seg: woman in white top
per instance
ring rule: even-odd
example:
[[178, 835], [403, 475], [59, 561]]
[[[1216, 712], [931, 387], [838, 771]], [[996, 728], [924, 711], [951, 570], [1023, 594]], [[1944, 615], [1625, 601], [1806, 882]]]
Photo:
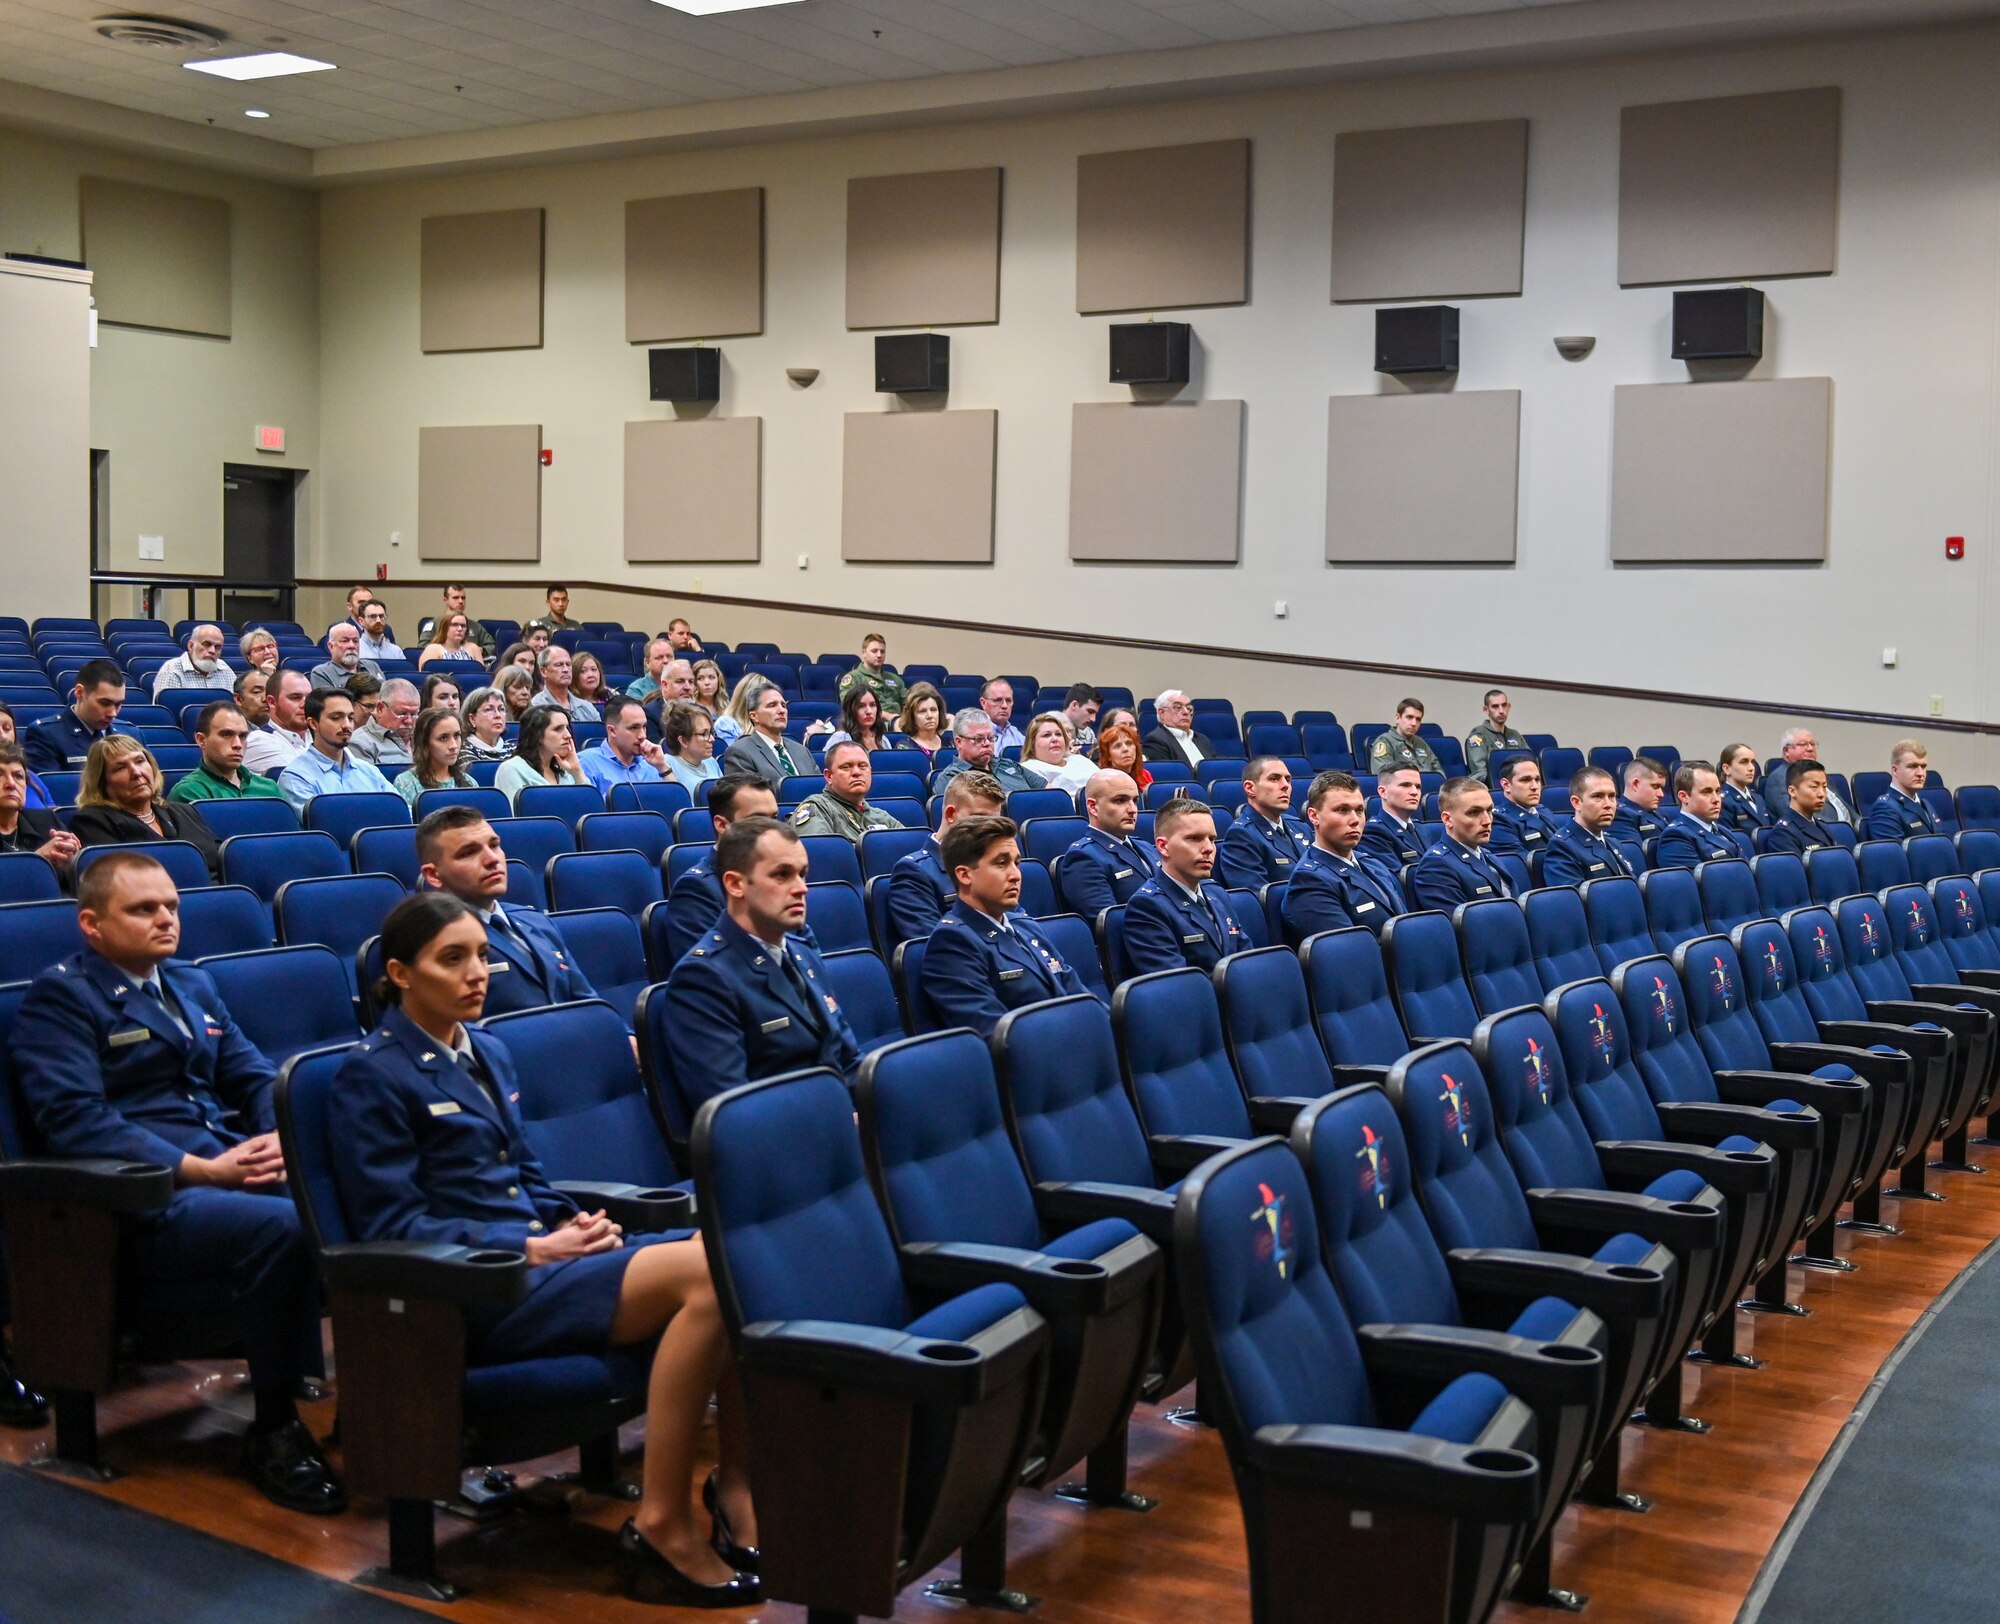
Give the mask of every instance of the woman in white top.
[[510, 805], [516, 802], [522, 789], [539, 785], [587, 785], [589, 781], [579, 764], [568, 713], [554, 707], [542, 706], [532, 708], [522, 720], [515, 754], [500, 765], [494, 785], [508, 796]]
[[476, 645], [467, 648], [470, 620], [463, 612], [454, 612], [441, 618], [433, 631], [433, 641], [420, 651], [416, 662], [420, 670], [438, 660], [462, 661], [467, 660], [483, 663]]
[[462, 706], [462, 718], [466, 730], [461, 743], [461, 759], [466, 762], [505, 761], [513, 752], [513, 746], [505, 739], [505, 729], [510, 720], [506, 699], [496, 687], [482, 687], [467, 695]]
[[1082, 789], [1097, 768], [1090, 758], [1075, 752], [1067, 720], [1058, 712], [1048, 712], [1035, 717], [1027, 729], [1020, 764], [1025, 773], [1046, 787], [1064, 790], [1072, 794]]
[[702, 706], [693, 702], [682, 701], [671, 704], [663, 717], [661, 727], [666, 764], [673, 779], [688, 791], [691, 797], [698, 796], [701, 784], [721, 777], [720, 763], [715, 756], [715, 736], [713, 720]]

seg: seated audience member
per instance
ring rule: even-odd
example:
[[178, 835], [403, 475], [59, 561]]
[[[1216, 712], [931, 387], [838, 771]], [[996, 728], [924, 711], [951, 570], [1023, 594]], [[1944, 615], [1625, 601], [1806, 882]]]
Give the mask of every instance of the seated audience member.
[[[29, 775], [24, 756], [17, 743], [0, 741], [0, 852], [33, 852], [42, 857], [65, 877], [81, 844], [74, 834], [58, 825], [52, 810], [27, 807]], [[8, 1372], [0, 1366], [0, 1423], [4, 1423], [4, 1409]]]
[[485, 1009], [492, 975], [480, 920], [456, 898], [434, 894], [409, 898], [389, 913], [382, 932], [384, 1018], [347, 1058], [331, 1093], [329, 1123], [341, 1202], [360, 1238], [522, 1250], [533, 1270], [526, 1297], [511, 1304], [467, 1311], [467, 1356], [474, 1366], [630, 1347], [651, 1360], [642, 1488], [637, 1513], [618, 1538], [626, 1592], [642, 1600], [703, 1607], [748, 1605], [760, 1600], [759, 1580], [724, 1561], [695, 1515], [689, 1491], [710, 1391], [717, 1392], [721, 1464], [707, 1491], [720, 1507], [718, 1525], [754, 1541], [741, 1402], [701, 1240], [627, 1235], [601, 1211], [588, 1212], [551, 1184], [527, 1142], [516, 1106], [515, 1071], [506, 1044], [471, 1026]]
[[1609, 836], [1618, 803], [1617, 787], [1609, 771], [1587, 766], [1571, 777], [1569, 788], [1575, 812], [1550, 841], [1544, 857], [1543, 880], [1545, 884], [1578, 886], [1590, 878], [1634, 874], [1634, 865]]
[[871, 692], [877, 701], [878, 715], [892, 718], [900, 712], [907, 698], [907, 690], [903, 677], [885, 667], [886, 641], [880, 633], [871, 632], [864, 635], [858, 664], [841, 677], [836, 694], [844, 709], [850, 696], [859, 691]]
[[434, 708], [421, 711], [413, 733], [413, 764], [398, 774], [391, 785], [414, 809], [425, 790], [475, 787], [475, 782], [462, 763], [463, 721], [455, 712]]
[[1446, 834], [1423, 854], [1412, 873], [1411, 890], [1418, 907], [1436, 909], [1451, 915], [1460, 903], [1497, 896], [1511, 898], [1515, 893], [1514, 883], [1488, 853], [1494, 811], [1489, 790], [1467, 774], [1447, 781], [1440, 793], [1439, 808]]
[[570, 595], [566, 585], [554, 584], [549, 587], [545, 595], [546, 611], [528, 623], [526, 629], [539, 630], [550, 635], [559, 630], [581, 630], [582, 623], [568, 617]]
[[1426, 712], [1422, 703], [1413, 697], [1398, 701], [1393, 726], [1373, 739], [1370, 746], [1368, 771], [1380, 778], [1396, 768], [1412, 768], [1421, 773], [1442, 773], [1443, 768], [1430, 743], [1419, 732]]
[[[494, 672], [496, 679], [502, 671], [510, 667], [521, 668], [531, 679], [535, 674], [539, 648], [525, 639], [509, 644], [499, 655], [494, 665]], [[546, 633], [537, 633], [543, 647], [547, 646]]]
[[668, 704], [662, 718], [663, 758], [667, 773], [694, 798], [699, 794], [702, 785], [721, 777], [721, 763], [714, 757], [714, 722], [704, 708], [690, 701], [679, 701]]
[[894, 724], [895, 730], [909, 745], [933, 759], [948, 744], [943, 730], [945, 713], [942, 695], [932, 684], [919, 683], [910, 688], [905, 702]]
[[888, 749], [888, 724], [878, 697], [873, 689], [864, 685], [857, 685], [849, 689], [840, 702], [841, 723], [827, 740], [827, 747], [850, 738], [868, 752]]
[[255, 1407], [243, 1454], [245, 1472], [261, 1494], [288, 1509], [324, 1516], [345, 1509], [344, 1491], [296, 1412], [294, 1396], [302, 1381], [323, 1376], [320, 1282], [285, 1183], [284, 1159], [274, 1127], [272, 1066], [241, 1033], [207, 973], [173, 957], [179, 945], [179, 896], [164, 868], [148, 856], [127, 852], [104, 857], [80, 877], [77, 921], [86, 946], [36, 978], [12, 1026], [11, 1049], [17, 1084], [36, 1133], [50, 1155], [170, 1168], [176, 1188], [165, 1208], [120, 1217], [121, 1273], [188, 1293], [227, 1292], [238, 1321]]
[[232, 686], [232, 694], [251, 731], [261, 730], [269, 726], [271, 719], [268, 699], [271, 683], [275, 680], [273, 675], [253, 666], [237, 676]]
[[1509, 750], [1527, 751], [1530, 747], [1524, 735], [1509, 725], [1511, 699], [1504, 690], [1491, 689], [1483, 696], [1484, 720], [1470, 731], [1465, 741], [1464, 751], [1468, 774], [1491, 787], [1490, 764], [1494, 753]]
[[889, 876], [886, 907], [892, 934], [897, 942], [927, 936], [956, 898], [956, 885], [944, 869], [940, 853], [943, 834], [962, 816], [997, 817], [1004, 813], [1005, 792], [999, 782], [986, 772], [974, 770], [952, 776], [942, 792], [941, 825], [925, 846], [898, 859]]
[[360, 652], [364, 659], [379, 663], [384, 660], [401, 661], [408, 657], [396, 642], [389, 627], [385, 605], [371, 600], [360, 609]]
[[423, 679], [420, 690], [419, 711], [431, 709], [445, 709], [457, 714], [462, 709], [462, 692], [457, 678], [447, 673], [434, 672]]
[[532, 701], [535, 691], [534, 679], [527, 671], [518, 666], [504, 666], [495, 674], [494, 686], [507, 708], [508, 721], [517, 725], [532, 707]]
[[1927, 750], [1920, 742], [1905, 737], [1892, 746], [1890, 756], [1890, 788], [1868, 808], [1861, 830], [1861, 838], [1899, 840], [1912, 836], [1940, 832], [1939, 819], [1919, 795], [1928, 781]]
[[1160, 869], [1135, 892], [1124, 908], [1124, 951], [1135, 975], [1190, 966], [1211, 973], [1222, 958], [1249, 946], [1224, 888], [1211, 879], [1217, 849], [1212, 808], [1202, 802], [1179, 796], [1155, 813], [1155, 842], [1160, 858]]
[[[35, 772], [26, 768], [26, 756], [24, 750], [22, 758], [26, 779], [25, 809], [43, 810], [52, 808], [53, 802], [46, 786]], [[22, 743], [17, 733], [16, 720], [11, 705], [0, 699], [0, 743], [20, 748]]]
[[605, 737], [580, 753], [579, 763], [587, 779], [608, 797], [612, 788], [620, 784], [650, 784], [665, 780], [668, 761], [660, 746], [648, 739], [644, 705], [626, 695], [617, 695], [606, 701], [604, 713]]
[[37, 773], [72, 771], [81, 769], [94, 743], [108, 736], [131, 735], [132, 730], [117, 719], [126, 697], [125, 677], [116, 663], [107, 658], [88, 660], [81, 668], [67, 708], [28, 727], [20, 740], [29, 767]]
[[513, 747], [504, 735], [510, 720], [505, 697], [497, 688], [481, 686], [466, 696], [461, 711], [463, 730], [460, 748], [461, 760], [466, 763], [501, 762], [511, 755]]
[[[1799, 760], [1819, 760], [1816, 736], [1808, 728], [1791, 728], [1782, 733], [1780, 752], [1782, 762], [1787, 766]], [[1781, 768], [1764, 775], [1762, 796], [1774, 824], [1790, 810], [1790, 790], [1785, 772]], [[1829, 780], [1825, 802], [1816, 817], [1823, 823], [1838, 822], [1854, 826], [1858, 820], [1856, 811], [1847, 805], [1834, 791]]]
[[329, 658], [311, 670], [310, 679], [312, 686], [319, 689], [338, 689], [345, 691], [348, 679], [358, 672], [366, 672], [379, 680], [382, 675], [381, 666], [374, 660], [361, 654], [361, 632], [348, 622], [339, 622], [329, 629], [326, 640]]
[[1298, 860], [1312, 844], [1312, 833], [1304, 821], [1291, 814], [1292, 774], [1283, 758], [1263, 754], [1246, 763], [1243, 780], [1244, 807], [1220, 842], [1219, 863], [1223, 885], [1258, 890], [1265, 884], [1288, 881]]
[[420, 649], [416, 659], [417, 666], [421, 669], [439, 661], [459, 661], [472, 660], [484, 664], [481, 652], [471, 638], [472, 621], [463, 611], [448, 612], [435, 623], [431, 640]]
[[361, 617], [365, 605], [373, 599], [372, 589], [365, 585], [357, 584], [349, 589], [345, 598], [345, 610], [344, 623], [353, 625], [358, 632], [361, 627]]
[[424, 884], [451, 894], [473, 911], [485, 928], [490, 958], [490, 977], [484, 1011], [488, 1016], [598, 996], [588, 980], [574, 963], [556, 927], [536, 910], [506, 907], [507, 859], [497, 831], [476, 807], [446, 806], [426, 816], [417, 827], [417, 847]]
[[1759, 764], [1754, 750], [1747, 743], [1737, 742], [1725, 746], [1718, 759], [1722, 780], [1722, 821], [1732, 830], [1751, 836], [1757, 829], [1769, 827], [1775, 817], [1766, 805], [1758, 782]]
[[1045, 712], [1032, 720], [1027, 728], [1020, 763], [1025, 773], [1043, 787], [1061, 790], [1074, 796], [1098, 769], [1090, 757], [1076, 753], [1066, 719], [1059, 712]]
[[666, 636], [678, 655], [701, 654], [703, 646], [686, 619], [677, 617], [669, 623]]
[[524, 788], [542, 785], [586, 786], [589, 782], [581, 765], [567, 714], [561, 710], [537, 705], [521, 720], [514, 754], [501, 764], [495, 776], [494, 786], [506, 794], [513, 805]]
[[602, 715], [603, 709], [614, 692], [607, 680], [602, 663], [594, 653], [579, 652], [573, 656], [572, 698], [592, 705]]
[[1073, 736], [1075, 751], [1088, 756], [1094, 755], [1097, 743], [1095, 724], [1101, 705], [1101, 695], [1093, 685], [1081, 682], [1073, 684], [1066, 690], [1062, 712]]
[[167, 801], [162, 772], [150, 750], [137, 738], [113, 734], [93, 745], [79, 780], [76, 812], [70, 817], [70, 829], [83, 847], [160, 840], [180, 840], [196, 846], [214, 879], [221, 881], [221, 859], [218, 841], [196, 808]]
[[253, 627], [239, 637], [239, 654], [246, 670], [257, 671], [268, 676], [276, 670], [280, 662], [281, 650], [275, 635], [264, 627]]
[[597, 722], [602, 719], [595, 705], [572, 691], [574, 661], [569, 651], [559, 646], [551, 646], [539, 656], [538, 663], [541, 685], [529, 701], [530, 708], [551, 708], [561, 711], [573, 722]]
[[315, 690], [306, 674], [294, 671], [280, 671], [272, 676], [267, 692], [268, 725], [250, 732], [243, 759], [245, 768], [275, 780], [290, 763], [311, 746], [311, 734], [306, 714], [309, 697]]
[[536, 671], [540, 657], [553, 642], [553, 635], [547, 625], [532, 622], [524, 629], [522, 641], [533, 657], [526, 667], [532, 674]]
[[1191, 698], [1180, 690], [1168, 690], [1156, 698], [1155, 707], [1158, 724], [1144, 739], [1145, 760], [1167, 763], [1177, 762], [1192, 770], [1215, 751], [1210, 739], [1193, 729], [1193, 710]]
[[443, 642], [435, 633], [439, 621], [451, 615], [463, 613], [467, 615], [467, 643], [480, 661], [489, 664], [495, 659], [496, 643], [491, 633], [475, 618], [469, 616], [466, 588], [456, 583], [444, 586], [442, 609], [439, 616], [425, 618], [418, 623], [418, 639], [420, 644], [428, 645]]
[[[804, 745], [785, 737], [790, 708], [783, 691], [767, 679], [747, 674], [731, 697], [730, 712], [740, 711], [745, 730], [727, 747], [722, 766], [723, 776], [748, 776], [773, 781], [812, 773], [813, 759]], [[718, 722], [716, 732], [718, 743], [722, 737], [722, 724]]]
[[282, 794], [276, 779], [248, 770], [243, 764], [251, 731], [246, 717], [233, 702], [218, 700], [204, 707], [197, 718], [194, 742], [202, 751], [202, 764], [183, 777], [165, 797], [171, 803], [187, 803], [213, 799], [276, 798]]
[[1385, 920], [1408, 911], [1396, 872], [1369, 852], [1365, 843], [1365, 801], [1355, 777], [1340, 770], [1326, 770], [1316, 775], [1308, 789], [1307, 817], [1314, 831], [1314, 844], [1295, 865], [1282, 897], [1281, 912], [1287, 944], [1296, 947], [1319, 932], [1360, 925], [1379, 937]]
[[1657, 837], [1649, 865], [1654, 868], [1675, 867], [1691, 868], [1704, 861], [1750, 856], [1746, 837], [1738, 838], [1721, 821], [1722, 792], [1718, 773], [1704, 761], [1683, 762], [1675, 773], [1674, 785], [1678, 809]]
[[1014, 725], [1012, 719], [1015, 697], [1011, 684], [1003, 678], [990, 679], [982, 685], [978, 701], [979, 707], [992, 721], [996, 735], [996, 750], [1004, 750], [1010, 747], [1019, 748], [1025, 741], [1021, 729]]
[[1494, 811], [1490, 849], [1496, 853], [1512, 853], [1524, 856], [1532, 850], [1544, 848], [1560, 827], [1560, 822], [1543, 803], [1543, 774], [1533, 755], [1510, 758], [1501, 771]]
[[675, 658], [672, 643], [662, 635], [650, 640], [645, 649], [642, 672], [628, 685], [626, 692], [644, 704], [659, 694], [661, 686], [661, 674]]
[[694, 700], [710, 713], [711, 718], [718, 717], [728, 701], [727, 685], [721, 667], [712, 658], [693, 661], [691, 668]]
[[940, 794], [954, 776], [962, 772], [975, 771], [992, 776], [1007, 794], [1038, 787], [1017, 761], [1000, 755], [996, 731], [990, 717], [983, 710], [969, 707], [957, 713], [952, 722], [955, 760], [933, 775], [930, 785], [932, 794]]
[[659, 741], [662, 731], [662, 718], [665, 710], [675, 704], [693, 702], [695, 693], [693, 671], [686, 661], [672, 658], [661, 668], [658, 687], [651, 699], [644, 703], [650, 736]]
[[1086, 785], [1084, 806], [1089, 827], [1058, 860], [1056, 879], [1066, 907], [1094, 924], [1104, 909], [1130, 898], [1159, 868], [1158, 851], [1135, 837], [1139, 809], [1137, 788], [1127, 775], [1105, 769], [1093, 775]]
[[1142, 792], [1152, 784], [1153, 777], [1147, 768], [1138, 729], [1129, 712], [1117, 711], [1100, 718], [1104, 725], [1099, 728], [1095, 760], [1100, 769], [1110, 769], [1124, 772], [1131, 777]]
[[342, 690], [353, 699], [355, 710], [355, 727], [357, 731], [376, 719], [380, 707], [383, 680], [364, 671], [358, 671], [349, 677]]
[[1819, 762], [1800, 758], [1789, 763], [1785, 770], [1789, 799], [1786, 812], [1765, 835], [1765, 850], [1769, 852], [1792, 852], [1802, 855], [1812, 847], [1838, 845], [1832, 827], [1820, 817], [1828, 796], [1826, 770]]
[[1416, 825], [1423, 798], [1421, 777], [1417, 767], [1393, 766], [1377, 779], [1377, 798], [1381, 810], [1368, 817], [1362, 838], [1362, 848], [1383, 868], [1394, 874], [1421, 858], [1426, 845]]
[[163, 664], [153, 678], [152, 695], [157, 698], [166, 691], [178, 689], [231, 689], [235, 676], [222, 657], [225, 636], [216, 625], [201, 623], [190, 630], [183, 654]]
[[[677, 939], [693, 943], [711, 931], [723, 912], [725, 900], [721, 881], [714, 865], [713, 848], [675, 878], [667, 899], [669, 918]], [[765, 780], [740, 776], [723, 778], [712, 784], [706, 804], [716, 839], [736, 822], [752, 817], [777, 819], [776, 786]]]
[[801, 835], [840, 834], [858, 846], [863, 833], [871, 829], [902, 828], [901, 822], [890, 813], [868, 805], [867, 796], [872, 784], [872, 765], [867, 751], [851, 738], [829, 746], [822, 761], [826, 788], [807, 797], [793, 810], [789, 821]]
[[860, 1057], [858, 1042], [830, 987], [816, 947], [804, 934], [809, 858], [797, 833], [776, 818], [743, 815], [719, 835], [712, 861], [724, 900], [721, 915], [672, 970], [667, 981], [668, 1019], [676, 1040], [675, 1071], [690, 1102], [697, 1103], [744, 1083], [806, 1067], [831, 1067], [852, 1085]]
[[1031, 917], [1019, 910], [1021, 872], [1015, 825], [1010, 819], [967, 816], [956, 821], [941, 842], [941, 861], [954, 880], [955, 901], [926, 939], [921, 988], [943, 1026], [966, 1026], [986, 1039], [1009, 1010], [1089, 990]]
[[1651, 758], [1639, 756], [1624, 765], [1624, 792], [1618, 802], [1610, 834], [1620, 845], [1643, 852], [1645, 841], [1659, 834], [1666, 825], [1667, 815], [1660, 810], [1666, 787], [1665, 767]]
[[374, 715], [357, 727], [349, 747], [354, 756], [375, 766], [386, 776], [411, 764], [414, 759], [413, 740], [414, 728], [421, 709], [419, 692], [415, 684], [403, 678], [391, 678], [383, 683]]
[[355, 727], [355, 702], [349, 694], [321, 688], [312, 692], [306, 700], [306, 716], [312, 736], [312, 745], [287, 764], [277, 777], [283, 797], [301, 814], [313, 796], [329, 793], [391, 792], [391, 784], [373, 764], [354, 757], [347, 748]]

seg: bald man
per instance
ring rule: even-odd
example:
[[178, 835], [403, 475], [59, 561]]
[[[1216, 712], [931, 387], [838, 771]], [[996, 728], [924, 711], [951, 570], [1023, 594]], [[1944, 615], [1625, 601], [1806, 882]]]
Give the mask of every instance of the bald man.
[[1140, 796], [1135, 782], [1127, 773], [1107, 768], [1092, 775], [1085, 787], [1085, 805], [1090, 827], [1061, 857], [1057, 871], [1057, 884], [1067, 907], [1093, 923], [1104, 909], [1127, 900], [1161, 867], [1157, 850], [1135, 838]]

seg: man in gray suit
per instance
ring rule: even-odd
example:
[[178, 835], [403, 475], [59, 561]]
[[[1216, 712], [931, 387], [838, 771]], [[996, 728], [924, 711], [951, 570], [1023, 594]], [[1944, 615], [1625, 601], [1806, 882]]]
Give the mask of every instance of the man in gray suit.
[[815, 765], [804, 744], [794, 744], [783, 736], [789, 714], [787, 701], [781, 689], [772, 683], [759, 693], [747, 716], [752, 727], [727, 748], [723, 761], [724, 776], [755, 776], [772, 782], [812, 772]]

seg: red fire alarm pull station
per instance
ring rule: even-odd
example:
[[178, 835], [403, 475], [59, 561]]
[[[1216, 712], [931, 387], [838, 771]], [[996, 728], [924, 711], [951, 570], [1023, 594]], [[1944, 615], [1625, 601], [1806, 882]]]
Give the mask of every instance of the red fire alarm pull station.
[[1945, 542], [1945, 548], [1947, 559], [1955, 561], [1963, 559], [1965, 552], [1965, 538], [1961, 536], [1948, 536]]
[[542, 466], [548, 467], [553, 465], [553, 449], [545, 448], [540, 451], [540, 461]]

